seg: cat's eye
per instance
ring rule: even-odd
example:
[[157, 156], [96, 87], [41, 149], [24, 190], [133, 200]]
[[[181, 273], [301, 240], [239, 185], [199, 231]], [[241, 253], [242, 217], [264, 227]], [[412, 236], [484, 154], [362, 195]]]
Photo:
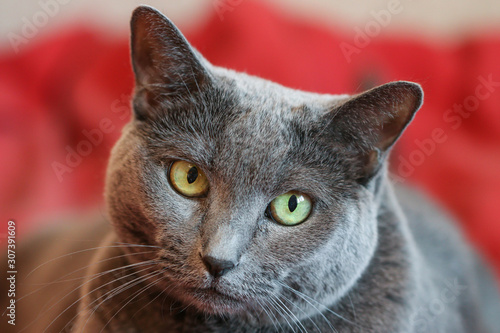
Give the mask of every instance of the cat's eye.
[[312, 201], [307, 195], [296, 191], [290, 191], [275, 198], [269, 205], [269, 212], [274, 220], [279, 223], [284, 225], [291, 226], [299, 224], [307, 219], [312, 209]]
[[201, 197], [207, 194], [209, 187], [208, 181], [202, 170], [194, 164], [189, 162], [179, 160], [172, 163], [169, 170], [169, 179], [171, 184], [179, 193], [188, 197]]

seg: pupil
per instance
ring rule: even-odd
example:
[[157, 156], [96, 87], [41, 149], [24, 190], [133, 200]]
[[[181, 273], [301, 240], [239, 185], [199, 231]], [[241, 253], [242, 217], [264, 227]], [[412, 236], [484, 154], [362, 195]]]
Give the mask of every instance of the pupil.
[[193, 167], [190, 168], [187, 174], [187, 180], [189, 184], [191, 184], [196, 181], [196, 180], [198, 176], [198, 172], [197, 168], [193, 166]]
[[288, 203], [288, 207], [290, 211], [291, 212], [292, 212], [296, 209], [298, 204], [296, 195], [292, 195], [289, 200]]

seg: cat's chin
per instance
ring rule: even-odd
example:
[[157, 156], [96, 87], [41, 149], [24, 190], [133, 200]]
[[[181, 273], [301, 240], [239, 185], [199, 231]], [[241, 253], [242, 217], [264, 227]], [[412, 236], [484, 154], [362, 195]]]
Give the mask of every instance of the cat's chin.
[[248, 309], [248, 300], [241, 299], [234, 296], [222, 293], [214, 288], [190, 288], [184, 290], [181, 297], [186, 304], [190, 304], [196, 307], [199, 311], [215, 315], [220, 315], [235, 314], [243, 312]]

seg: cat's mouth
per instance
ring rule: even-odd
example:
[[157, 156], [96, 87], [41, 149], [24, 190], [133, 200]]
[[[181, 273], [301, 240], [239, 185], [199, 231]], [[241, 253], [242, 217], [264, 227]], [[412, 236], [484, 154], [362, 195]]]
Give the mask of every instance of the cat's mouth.
[[239, 310], [244, 307], [245, 303], [243, 299], [236, 297], [233, 295], [228, 294], [213, 286], [206, 288], [189, 288], [186, 292], [189, 294], [189, 298], [193, 301], [193, 304], [204, 311], [215, 313], [223, 313], [234, 312]]
[[222, 292], [215, 287], [210, 287], [206, 288], [192, 288], [190, 291], [195, 295], [200, 296], [200, 298], [210, 298], [208, 299], [219, 298], [225, 300], [236, 302], [239, 302], [240, 300], [231, 295]]

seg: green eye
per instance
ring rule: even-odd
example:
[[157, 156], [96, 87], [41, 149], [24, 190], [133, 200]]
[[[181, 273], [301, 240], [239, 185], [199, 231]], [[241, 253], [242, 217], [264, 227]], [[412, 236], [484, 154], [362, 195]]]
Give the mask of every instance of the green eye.
[[200, 197], [206, 195], [209, 188], [209, 184], [205, 175], [201, 169], [192, 163], [184, 161], [176, 161], [170, 166], [169, 176], [170, 182], [176, 191], [188, 197]]
[[305, 194], [295, 191], [291, 191], [275, 198], [271, 203], [269, 209], [270, 213], [274, 219], [276, 221], [284, 225], [293, 226], [305, 221], [309, 215], [312, 209], [312, 203], [310, 198]]

